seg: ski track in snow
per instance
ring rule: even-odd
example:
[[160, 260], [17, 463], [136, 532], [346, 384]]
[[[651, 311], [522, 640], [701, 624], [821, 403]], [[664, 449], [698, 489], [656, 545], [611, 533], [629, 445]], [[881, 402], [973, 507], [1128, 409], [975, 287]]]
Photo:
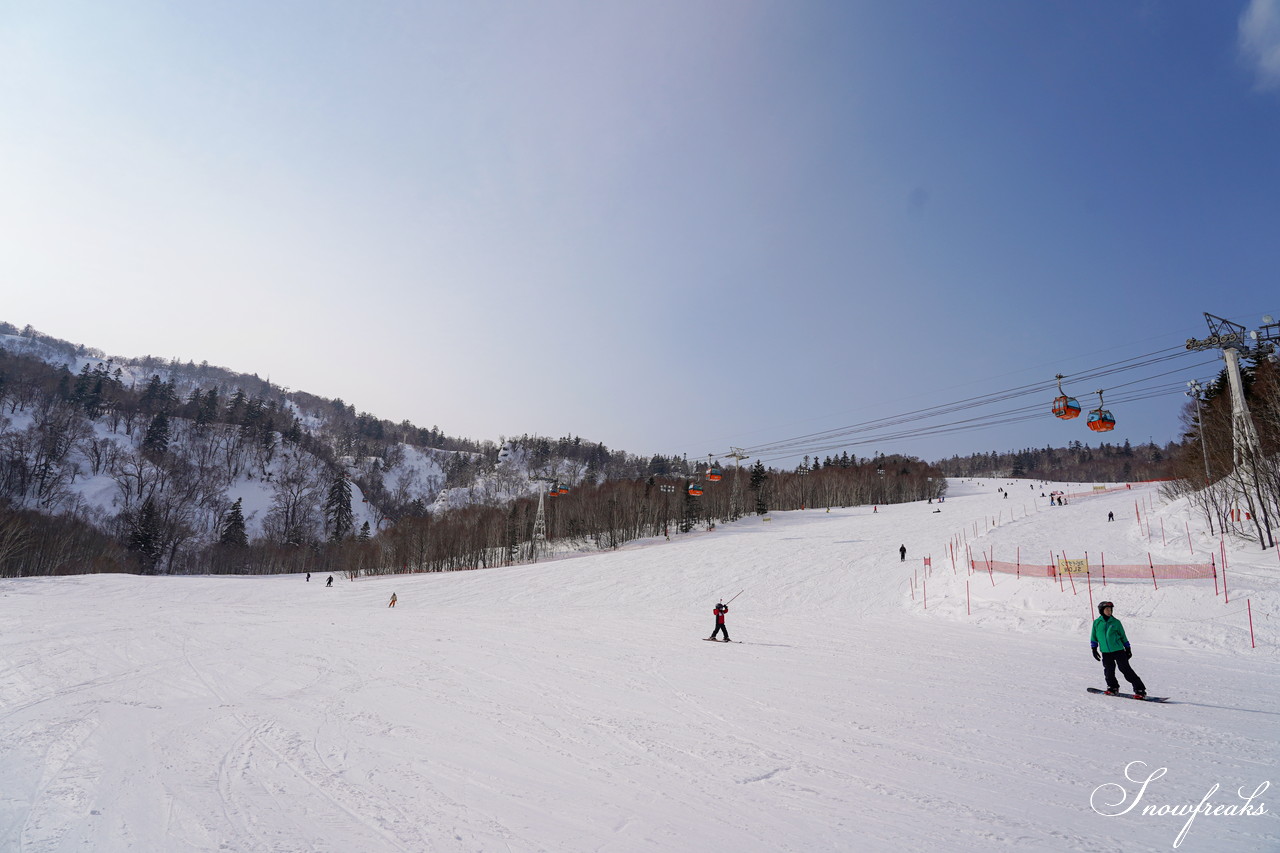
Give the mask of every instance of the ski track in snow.
[[[1056, 581], [970, 573], [945, 555], [954, 536], [1001, 560], [1016, 553], [1106, 551], [1108, 562], [1185, 562], [1219, 547], [1182, 503], [1166, 505], [1149, 486], [1050, 507], [1026, 481], [954, 482], [947, 502], [780, 513], [605, 553], [506, 569], [341, 581], [331, 589], [296, 576], [250, 578], [87, 576], [0, 581], [0, 849], [19, 851], [521, 851], [1168, 850], [1186, 817], [1100, 816], [1089, 807], [1095, 788], [1120, 781], [1132, 760], [1169, 770], [1146, 794], [1151, 805], [1196, 803], [1217, 783], [1216, 804], [1273, 777], [1280, 738], [1280, 695], [1274, 678], [1280, 569], [1275, 553], [1228, 542], [1230, 604], [1205, 581], [1112, 581], [1092, 599], [1112, 598], [1134, 645], [1134, 666], [1164, 706], [1087, 695], [1102, 675], [1088, 652], [1089, 590], [1061, 589]], [[1251, 817], [1198, 817], [1179, 849], [1186, 851], [1280, 850], [1276, 815]], [[712, 603], [746, 588], [727, 619], [734, 644], [699, 642], [712, 630]], [[1252, 650], [1239, 607], [1251, 603], [1260, 645]], [[1135, 521], [1135, 502], [1152, 505], [1155, 536]], [[1158, 518], [1181, 536], [1161, 544]]]

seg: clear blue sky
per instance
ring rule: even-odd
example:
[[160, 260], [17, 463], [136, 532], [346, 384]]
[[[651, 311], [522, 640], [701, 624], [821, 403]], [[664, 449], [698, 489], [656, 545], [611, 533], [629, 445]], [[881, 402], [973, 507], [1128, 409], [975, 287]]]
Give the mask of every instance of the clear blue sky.
[[[527, 433], [579, 435], [636, 453], [724, 451], [985, 395], [1173, 347], [1205, 333], [1204, 310], [1253, 326], [1280, 304], [1280, 0], [1225, 2], [686, 2], [192, 3], [2, 2], [0, 11], [0, 319], [121, 355], [204, 360], [353, 404], [357, 409], [479, 439]], [[849, 445], [850, 452], [939, 455], [1100, 440], [1082, 426], [1045, 418], [923, 439]], [[1109, 407], [1120, 422], [1110, 441], [1171, 440], [1185, 398], [1177, 392]], [[1217, 373], [1190, 359], [1068, 389], [1092, 406], [1094, 388], [1186, 366], [1170, 383]]]

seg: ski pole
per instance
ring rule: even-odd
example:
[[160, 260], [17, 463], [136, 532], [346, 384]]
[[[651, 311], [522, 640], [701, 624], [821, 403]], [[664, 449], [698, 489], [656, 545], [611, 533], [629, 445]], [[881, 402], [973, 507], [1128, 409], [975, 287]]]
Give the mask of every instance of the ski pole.
[[739, 592], [739, 593], [734, 595], [729, 601], [725, 602], [726, 605], [730, 603], [734, 600], [746, 590], [744, 589]]

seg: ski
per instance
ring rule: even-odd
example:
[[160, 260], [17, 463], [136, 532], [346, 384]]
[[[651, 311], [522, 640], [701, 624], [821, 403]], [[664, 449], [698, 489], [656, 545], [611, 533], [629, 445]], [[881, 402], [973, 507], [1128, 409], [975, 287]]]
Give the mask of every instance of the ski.
[[1169, 697], [1156, 697], [1152, 696], [1138, 697], [1130, 693], [1117, 693], [1109, 694], [1104, 690], [1096, 688], [1087, 688], [1087, 692], [1096, 694], [1117, 696], [1122, 698], [1137, 699], [1150, 702], [1166, 702]]
[[705, 641], [718, 642], [735, 642], [728, 640], [722, 640], [711, 638], [701, 638]]

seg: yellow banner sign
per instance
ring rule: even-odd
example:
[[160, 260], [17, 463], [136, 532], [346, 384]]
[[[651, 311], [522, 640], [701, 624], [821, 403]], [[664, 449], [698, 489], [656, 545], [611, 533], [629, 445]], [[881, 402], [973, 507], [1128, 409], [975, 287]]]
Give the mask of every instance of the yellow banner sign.
[[1086, 559], [1076, 559], [1058, 558], [1057, 562], [1059, 573], [1078, 573], [1083, 574], [1088, 572], [1088, 564]]

